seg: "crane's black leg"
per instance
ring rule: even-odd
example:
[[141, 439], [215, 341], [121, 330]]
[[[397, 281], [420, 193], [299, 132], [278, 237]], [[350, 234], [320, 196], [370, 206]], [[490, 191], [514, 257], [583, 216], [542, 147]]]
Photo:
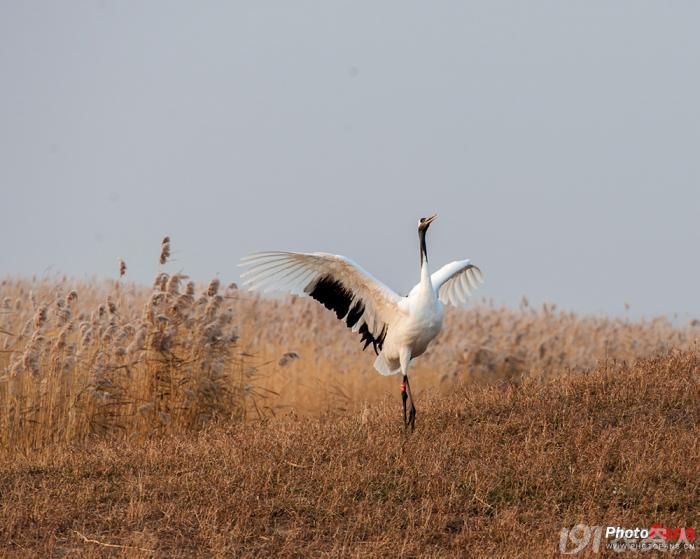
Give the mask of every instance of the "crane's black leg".
[[403, 407], [403, 419], [405, 428], [408, 424], [407, 417], [407, 397], [408, 399], [407, 390], [407, 378], [404, 374], [402, 385], [401, 383], [401, 392]]
[[[406, 426], [410, 425], [412, 432], [415, 428], [415, 424], [416, 410], [410, 387], [410, 384], [407, 375], [404, 375], [404, 381], [405, 387], [408, 393], [408, 397], [410, 400], [410, 406], [408, 418], [408, 422], [404, 421]], [[404, 409], [405, 407], [405, 399], [404, 401]], [[405, 412], [404, 415], [405, 418]]]

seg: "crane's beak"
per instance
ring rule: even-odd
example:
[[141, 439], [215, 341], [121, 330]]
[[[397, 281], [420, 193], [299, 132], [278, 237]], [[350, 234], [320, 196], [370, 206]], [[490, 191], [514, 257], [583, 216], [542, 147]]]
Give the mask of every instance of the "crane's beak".
[[428, 225], [437, 218], [437, 214], [433, 214], [433, 215], [427, 218], [426, 219], [424, 223], [426, 224], [424, 225]]

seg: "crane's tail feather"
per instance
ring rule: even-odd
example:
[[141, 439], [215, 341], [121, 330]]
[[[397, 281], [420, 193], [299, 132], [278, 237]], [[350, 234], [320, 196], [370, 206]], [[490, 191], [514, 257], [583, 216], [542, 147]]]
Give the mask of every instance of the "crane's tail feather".
[[383, 354], [379, 354], [376, 359], [374, 363], [374, 367], [380, 374], [388, 376], [400, 373], [400, 365], [398, 364], [394, 367], [389, 363], [388, 363]]

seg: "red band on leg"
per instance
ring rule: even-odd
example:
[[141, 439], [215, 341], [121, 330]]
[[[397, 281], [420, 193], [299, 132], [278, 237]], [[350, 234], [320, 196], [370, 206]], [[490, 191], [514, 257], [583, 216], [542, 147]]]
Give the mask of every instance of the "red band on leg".
[[406, 392], [406, 384], [407, 383], [403, 382], [401, 384], [401, 392], [404, 393]]

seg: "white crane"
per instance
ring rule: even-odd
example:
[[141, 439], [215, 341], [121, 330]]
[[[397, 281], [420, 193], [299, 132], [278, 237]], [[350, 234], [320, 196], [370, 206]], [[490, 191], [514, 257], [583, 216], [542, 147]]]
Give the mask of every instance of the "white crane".
[[[443, 304], [463, 305], [474, 289], [483, 281], [481, 271], [468, 260], [454, 261], [429, 274], [425, 236], [430, 225], [437, 216], [419, 219], [418, 228], [420, 248], [420, 282], [404, 297], [399, 295], [345, 256], [322, 253], [264, 252], [253, 254], [241, 260], [241, 265], [250, 268], [241, 274], [245, 286], [259, 291], [281, 290], [309, 295], [331, 310], [355, 332], [361, 334], [365, 350], [371, 343], [377, 355], [374, 366], [382, 375], [403, 374], [402, 390], [404, 426], [414, 429], [416, 410], [411, 392], [408, 376], [411, 361], [424, 353], [430, 343], [440, 331], [443, 323]], [[411, 402], [407, 417], [407, 398]]]

